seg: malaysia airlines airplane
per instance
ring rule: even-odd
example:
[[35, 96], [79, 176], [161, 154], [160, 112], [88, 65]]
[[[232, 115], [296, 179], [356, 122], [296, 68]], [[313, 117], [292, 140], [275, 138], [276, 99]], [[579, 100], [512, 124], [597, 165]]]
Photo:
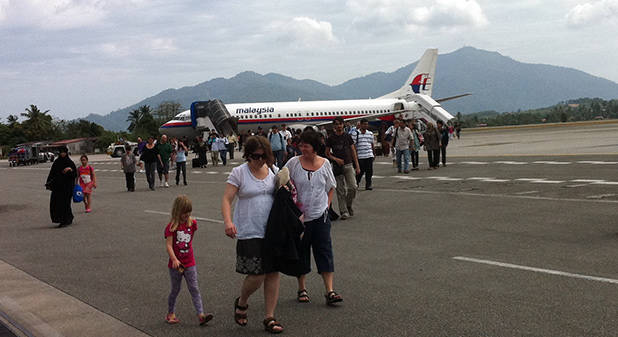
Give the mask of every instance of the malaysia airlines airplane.
[[[236, 119], [239, 132], [260, 128], [267, 129], [274, 125], [286, 124], [292, 128], [303, 128], [309, 125], [321, 125], [330, 123], [332, 119], [339, 116], [348, 121], [355, 121], [365, 118], [372, 120], [380, 119], [384, 120], [391, 119], [397, 114], [405, 119], [417, 118], [434, 123], [438, 120], [446, 122], [455, 118], [442, 108], [438, 102], [461, 97], [467, 94], [436, 100], [431, 99], [432, 88], [438, 53], [437, 49], [427, 49], [414, 70], [400, 89], [376, 99], [312, 101], [250, 103], [234, 104], [224, 104], [229, 116]], [[201, 102], [193, 102], [192, 109], [180, 113], [160, 127], [160, 133], [173, 137], [187, 137], [191, 139], [202, 134], [206, 127], [213, 129], [214, 125], [210, 120], [200, 124], [196, 108]]]

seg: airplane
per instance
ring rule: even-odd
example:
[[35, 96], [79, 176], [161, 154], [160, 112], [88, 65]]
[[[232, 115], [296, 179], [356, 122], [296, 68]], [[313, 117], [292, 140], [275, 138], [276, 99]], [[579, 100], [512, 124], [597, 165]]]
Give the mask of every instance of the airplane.
[[[275, 125], [286, 124], [289, 128], [302, 129], [309, 125], [316, 126], [330, 124], [334, 118], [339, 116], [348, 121], [357, 121], [363, 118], [371, 120], [392, 120], [394, 115], [406, 119], [415, 118], [434, 123], [439, 120], [447, 122], [455, 118], [440, 106], [439, 102], [470, 95], [466, 94], [435, 100], [431, 96], [438, 53], [438, 49], [427, 49], [406, 81], [398, 90], [374, 99], [336, 100], [316, 101], [274, 102], [227, 104], [223, 104], [219, 101], [222, 110], [226, 110], [226, 116], [236, 119], [238, 131], [257, 130], [258, 126], [266, 130]], [[190, 110], [183, 111], [159, 128], [160, 133], [179, 138], [184, 137], [191, 139], [197, 136], [201, 136], [206, 129], [217, 129], [211, 118], [199, 118], [197, 110], [205, 107], [205, 102], [194, 102]]]

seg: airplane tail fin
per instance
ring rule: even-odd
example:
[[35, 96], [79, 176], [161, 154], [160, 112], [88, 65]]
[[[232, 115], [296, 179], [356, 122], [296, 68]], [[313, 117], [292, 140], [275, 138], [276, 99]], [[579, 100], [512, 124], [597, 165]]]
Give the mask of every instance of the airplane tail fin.
[[431, 96], [434, 82], [434, 77], [438, 54], [438, 49], [427, 49], [418, 62], [415, 68], [401, 88], [395, 91], [385, 95], [379, 98], [404, 98], [409, 97], [414, 94], [421, 94]]

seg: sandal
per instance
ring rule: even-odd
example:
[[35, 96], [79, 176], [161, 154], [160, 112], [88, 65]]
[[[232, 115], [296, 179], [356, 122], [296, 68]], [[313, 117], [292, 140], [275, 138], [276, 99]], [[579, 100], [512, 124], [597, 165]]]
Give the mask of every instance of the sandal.
[[214, 318], [213, 314], [209, 313], [203, 313], [198, 315], [199, 322], [200, 326], [206, 325], [207, 323], [208, 322]]
[[[283, 326], [273, 317], [269, 317], [264, 320], [263, 323], [265, 330], [266, 331], [273, 334], [277, 334], [283, 332]], [[276, 328], [281, 328], [277, 330], [276, 329]]]
[[168, 324], [176, 324], [180, 322], [178, 318], [176, 317], [174, 313], [168, 313], [165, 319]]
[[310, 298], [309, 297], [306, 289], [302, 289], [297, 292], [297, 301], [301, 303], [308, 303], [310, 302]]
[[[244, 307], [239, 305], [239, 297], [235, 299], [234, 306], [234, 319], [237, 324], [241, 326], [246, 326], [247, 324], [247, 315], [246, 311], [248, 310], [248, 304]], [[238, 313], [237, 310], [244, 311], [246, 312], [244, 313]], [[245, 322], [241, 322], [240, 320], [245, 320]]]
[[332, 306], [336, 303], [340, 302], [344, 301], [343, 300], [342, 296], [338, 294], [334, 291], [329, 291], [325, 296], [326, 300], [326, 304]]

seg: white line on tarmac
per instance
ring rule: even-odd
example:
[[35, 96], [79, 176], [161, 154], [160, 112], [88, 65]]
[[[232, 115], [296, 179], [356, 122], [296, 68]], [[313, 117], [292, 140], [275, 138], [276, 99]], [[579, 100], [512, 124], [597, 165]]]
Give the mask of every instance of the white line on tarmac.
[[576, 179], [574, 180], [570, 180], [571, 182], [580, 183], [591, 183], [600, 182], [604, 182], [605, 180], [586, 179]]
[[549, 274], [589, 280], [610, 283], [614, 284], [618, 284], [618, 280], [614, 279], [572, 273], [548, 269], [539, 268], [520, 265], [513, 264], [494, 261], [458, 256], [452, 258], [456, 260], [492, 265], [509, 268]]
[[[222, 220], [206, 218], [198, 217], [192, 217], [195, 219], [200, 220], [217, 223], [223, 224], [224, 223]], [[169, 215], [169, 212], [165, 212], [149, 210], [144, 210], [145, 213], [159, 214], [164, 215]]]
[[514, 165], [524, 165], [529, 163], [527, 162], [509, 161], [494, 161], [493, 163], [501, 164]]
[[618, 164], [618, 162], [613, 162], [595, 161], [578, 161], [577, 163], [583, 164], [587, 164], [604, 165], [613, 165]]
[[459, 196], [487, 197], [492, 198], [499, 198], [522, 199], [552, 201], [575, 202], [603, 203], [612, 204], [618, 204], [618, 200], [592, 199], [559, 198], [551, 197], [532, 196], [508, 194], [489, 194], [466, 192], [433, 191], [427, 190], [413, 190], [391, 189], [374, 188], [374, 191], [391, 192], [426, 194], [443, 194]]
[[439, 176], [432, 176], [428, 177], [425, 178], [429, 179], [434, 179], [440, 181], [460, 181], [464, 179], [462, 178], [455, 178]]
[[534, 164], [542, 164], [559, 165], [566, 165], [571, 164], [571, 162], [567, 162], [551, 161], [535, 161]]
[[592, 199], [603, 199], [603, 198], [616, 196], [616, 194], [602, 194], [600, 195], [594, 195], [588, 196], [585, 198]]
[[530, 194], [539, 193], [539, 191], [522, 191], [524, 192], [519, 192], [513, 194], [519, 195], [521, 195]]

